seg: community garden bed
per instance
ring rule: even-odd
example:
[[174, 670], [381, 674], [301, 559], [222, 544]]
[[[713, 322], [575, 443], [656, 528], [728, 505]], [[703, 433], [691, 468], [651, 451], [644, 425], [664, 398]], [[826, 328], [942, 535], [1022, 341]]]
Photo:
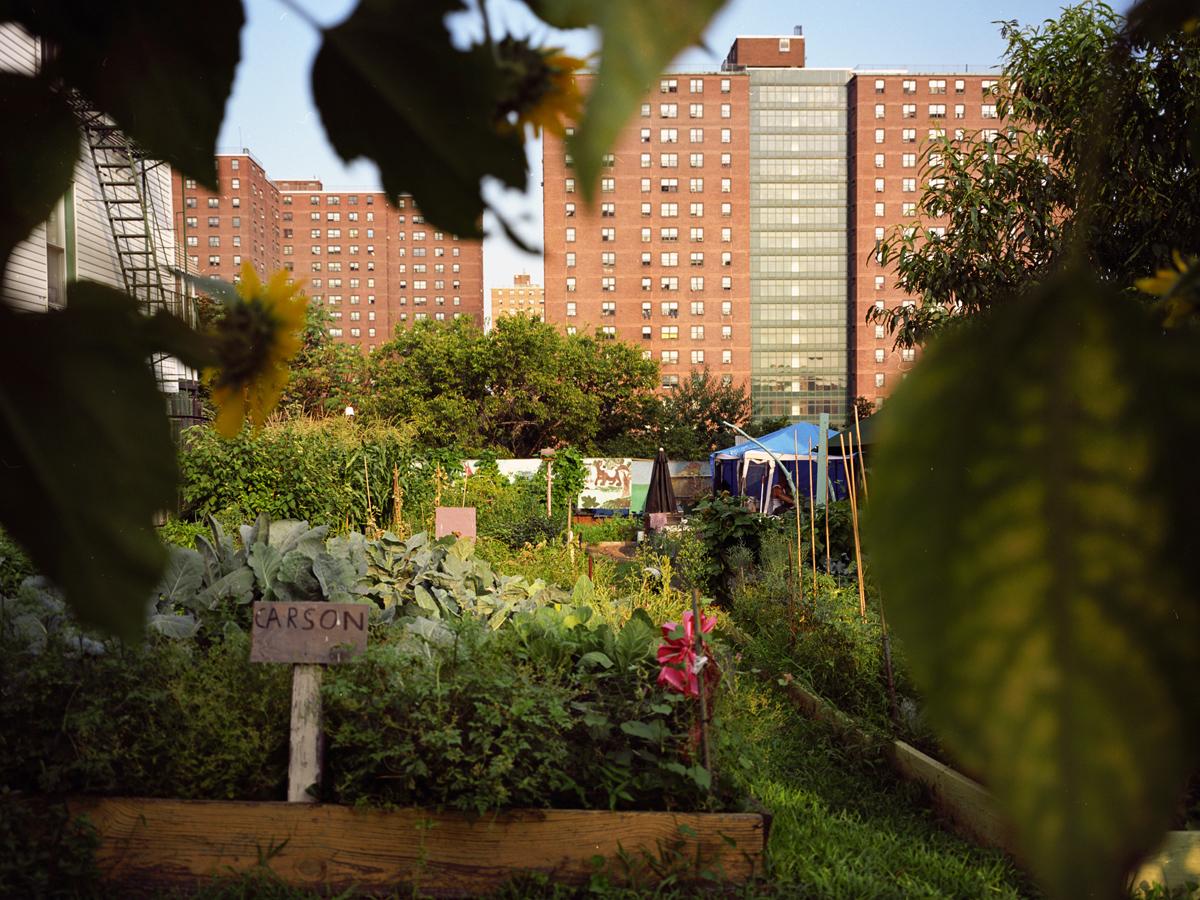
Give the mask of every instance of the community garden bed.
[[[68, 796], [71, 816], [84, 815], [95, 830], [98, 871], [116, 882], [193, 884], [216, 873], [243, 871], [264, 861], [287, 883], [340, 890], [420, 884], [422, 891], [471, 894], [529, 869], [567, 882], [632, 865], [655, 877], [745, 880], [762, 870], [766, 831], [763, 817], [716, 764], [703, 765], [696, 699], [659, 684], [664, 628], [643, 609], [599, 600], [596, 587], [584, 576], [570, 589], [499, 572], [466, 540], [338, 535], [300, 523], [259, 521], [234, 540], [215, 525], [194, 550], [178, 548], [153, 600], [149, 639], [137, 645], [102, 639], [76, 627], [56, 593], [40, 578], [29, 578], [0, 606], [0, 770], [15, 801]], [[367, 652], [349, 663], [327, 667], [322, 681], [324, 778], [311, 790], [317, 803], [283, 804], [288, 767], [290, 666], [249, 661], [252, 603], [314, 599], [361, 602], [371, 611]]]

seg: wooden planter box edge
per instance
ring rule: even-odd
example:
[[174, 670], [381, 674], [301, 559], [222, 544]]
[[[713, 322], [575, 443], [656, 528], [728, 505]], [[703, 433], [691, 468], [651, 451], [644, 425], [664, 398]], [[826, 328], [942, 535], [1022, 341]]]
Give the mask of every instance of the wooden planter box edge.
[[[886, 755], [894, 771], [903, 778], [920, 783], [928, 789], [936, 808], [956, 825], [959, 830], [980, 845], [996, 848], [1019, 857], [1010, 827], [985, 787], [901, 740], [891, 740], [886, 747]], [[1172, 888], [1200, 881], [1200, 831], [1168, 831], [1160, 849], [1143, 860], [1130, 882], [1134, 887], [1144, 883]], [[798, 708], [811, 718], [828, 723], [840, 732], [865, 746], [876, 741], [849, 716], [825, 700], [793, 682], [785, 687]]]
[[70, 814], [86, 816], [101, 838], [96, 860], [107, 881], [144, 887], [197, 886], [217, 875], [230, 875], [255, 869], [263, 860], [285, 884], [319, 890], [388, 890], [410, 885], [428, 895], [469, 896], [485, 893], [523, 872], [540, 872], [562, 881], [583, 881], [597, 871], [596, 858], [604, 858], [615, 877], [624, 874], [650, 881], [669, 874], [744, 882], [762, 873], [767, 831], [764, 817], [756, 813], [694, 813], [581, 810], [510, 810], [480, 815], [424, 809], [389, 810], [300, 803], [156, 799], [82, 796], [68, 799]]

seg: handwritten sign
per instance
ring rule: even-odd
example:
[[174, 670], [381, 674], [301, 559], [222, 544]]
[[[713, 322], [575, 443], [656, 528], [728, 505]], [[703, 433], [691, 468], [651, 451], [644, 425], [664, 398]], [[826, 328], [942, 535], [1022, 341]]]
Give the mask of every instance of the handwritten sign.
[[321, 664], [338, 663], [362, 654], [367, 647], [367, 626], [370, 607], [364, 604], [313, 602], [255, 602], [253, 608], [252, 639], [250, 661]]

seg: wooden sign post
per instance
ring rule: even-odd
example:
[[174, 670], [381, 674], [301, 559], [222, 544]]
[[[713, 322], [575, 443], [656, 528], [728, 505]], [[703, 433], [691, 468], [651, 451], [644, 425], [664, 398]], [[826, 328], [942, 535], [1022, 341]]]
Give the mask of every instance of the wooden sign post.
[[322, 666], [346, 661], [365, 652], [367, 644], [367, 626], [370, 607], [366, 604], [313, 602], [255, 602], [253, 608], [251, 662], [293, 662], [288, 787], [287, 802], [315, 802], [316, 798], [310, 788], [319, 786], [322, 779], [323, 744], [320, 692]]

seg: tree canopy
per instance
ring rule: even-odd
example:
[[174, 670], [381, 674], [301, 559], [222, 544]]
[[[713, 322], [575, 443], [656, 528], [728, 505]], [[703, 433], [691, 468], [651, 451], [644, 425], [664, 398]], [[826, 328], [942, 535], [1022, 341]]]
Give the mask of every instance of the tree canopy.
[[[998, 134], [948, 135], [927, 144], [923, 161], [928, 182], [913, 222], [896, 228], [881, 245], [880, 262], [896, 270], [899, 287], [917, 302], [871, 313], [870, 319], [887, 323], [903, 347], [922, 342], [959, 317], [973, 315], [1046, 280], [1073, 253], [1087, 263], [1102, 281], [1125, 288], [1169, 262], [1172, 251], [1200, 252], [1200, 130], [1200, 34], [1194, 30], [1128, 31], [1122, 18], [1103, 2], [1088, 2], [1064, 9], [1060, 17], [1037, 26], [1001, 23], [1007, 43], [1003, 75], [997, 86]], [[944, 235], [927, 230], [944, 224]]]

